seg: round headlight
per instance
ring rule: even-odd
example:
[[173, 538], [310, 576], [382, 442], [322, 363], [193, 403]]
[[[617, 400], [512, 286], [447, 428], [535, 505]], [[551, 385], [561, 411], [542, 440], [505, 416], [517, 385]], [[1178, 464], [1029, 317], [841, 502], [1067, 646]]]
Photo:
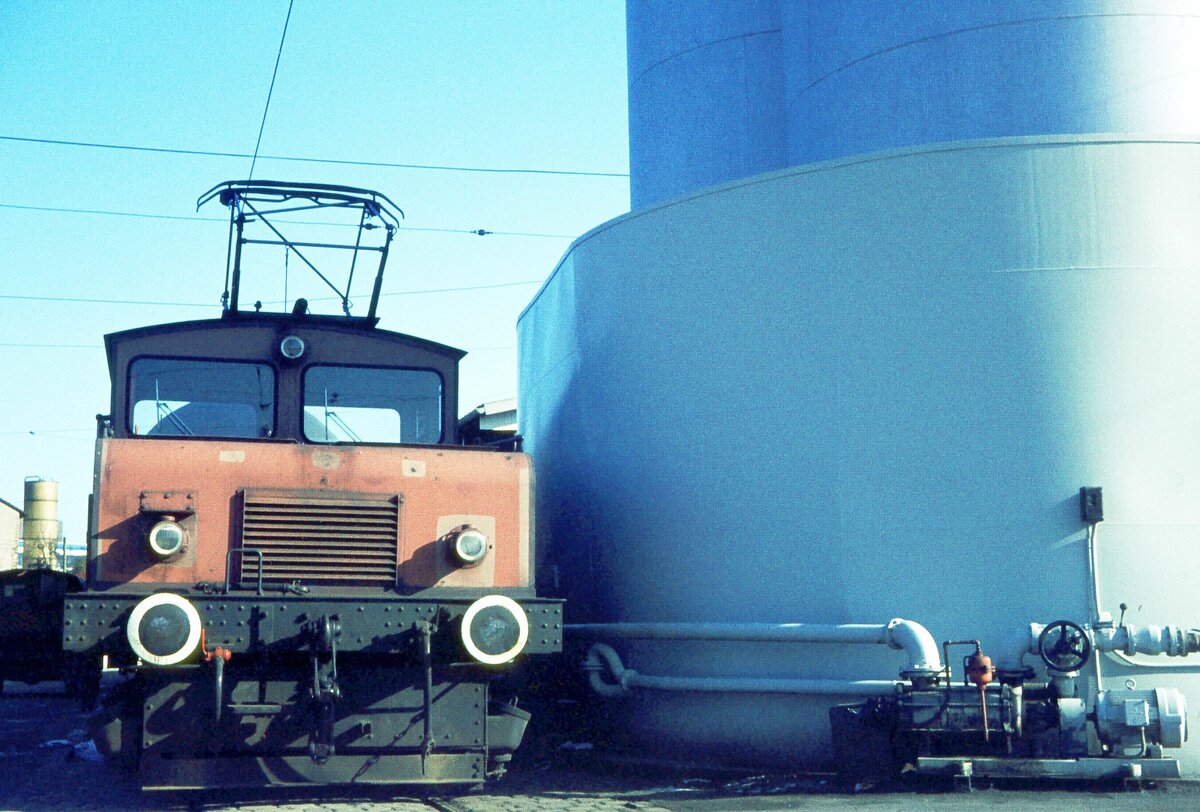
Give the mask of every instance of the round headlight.
[[198, 612], [192, 604], [184, 598], [175, 594], [159, 593], [145, 598], [134, 607], [127, 624], [127, 635], [130, 646], [138, 657], [147, 663], [163, 666], [181, 663], [195, 652], [199, 644], [201, 629], [201, 620]]
[[300, 358], [304, 354], [306, 347], [304, 340], [297, 336], [293, 335], [289, 335], [282, 339], [279, 346], [280, 352], [284, 358], [291, 360], [295, 360]]
[[183, 527], [176, 522], [168, 519], [160, 521], [153, 525], [147, 536], [147, 543], [152, 553], [161, 558], [167, 558], [180, 552], [183, 548], [185, 537]]
[[500, 595], [490, 595], [477, 600], [469, 606], [463, 618], [461, 635], [464, 646], [471, 657], [483, 664], [496, 665], [507, 663], [516, 657], [524, 648], [528, 639], [528, 621], [522, 608], [513, 599]]
[[481, 562], [488, 552], [488, 538], [481, 532], [473, 528], [464, 528], [455, 535], [453, 546], [454, 557], [461, 567], [471, 567]]

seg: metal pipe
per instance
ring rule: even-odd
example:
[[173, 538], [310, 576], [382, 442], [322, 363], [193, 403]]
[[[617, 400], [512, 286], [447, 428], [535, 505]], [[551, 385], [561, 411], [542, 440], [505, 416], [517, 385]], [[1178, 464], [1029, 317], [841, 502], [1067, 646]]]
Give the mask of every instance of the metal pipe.
[[1024, 667], [1023, 659], [1026, 654], [1036, 654], [1038, 649], [1038, 638], [1043, 627], [1041, 624], [1030, 624], [1017, 631], [1010, 633], [999, 648], [1000, 654], [997, 659], [997, 664], [1000, 669], [1008, 669], [1015, 670]]
[[[1087, 551], [1091, 584], [1092, 617], [1090, 622], [1095, 623], [1100, 621], [1102, 612], [1101, 605], [1097, 548], [1098, 523], [1094, 521], [1089, 524], [1087, 535]], [[1103, 690], [1102, 668], [1099, 657], [1093, 657], [1093, 665], [1097, 694]]]
[[[1118, 626], [1097, 626], [1087, 623], [1083, 627], [1096, 651], [1107, 654], [1116, 661], [1132, 667], [1150, 669], [1196, 670], [1200, 664], [1147, 663], [1133, 660], [1129, 655], [1138, 654], [1184, 657], [1200, 652], [1200, 630], [1171, 625], [1166, 626], [1125, 624]], [[1038, 640], [1045, 625], [1034, 622], [1014, 636], [1001, 660], [1007, 667], [1020, 666], [1024, 654], [1038, 654]]]
[[[1188, 663], [1139, 662], [1129, 656], [1135, 653], [1154, 654], [1165, 653], [1169, 656], [1183, 656], [1200, 650], [1200, 633], [1193, 629], [1183, 630], [1177, 627], [1163, 627], [1149, 626], [1139, 632], [1136, 628], [1122, 623], [1121, 627], [1092, 630], [1092, 636], [1096, 649], [1105, 653], [1111, 660], [1125, 666], [1148, 670], [1182, 671], [1193, 672], [1200, 669], [1200, 665]], [[1101, 619], [1100, 577], [1096, 542], [1097, 525], [1093, 523], [1089, 527], [1087, 538], [1090, 584], [1090, 597], [1095, 614], [1093, 623], [1099, 623]], [[1097, 689], [1101, 688], [1099, 656], [1096, 660]], [[1182, 645], [1173, 645], [1168, 636], [1177, 635]], [[1120, 632], [1127, 629], [1125, 636], [1121, 637]], [[1105, 645], [1101, 645], [1101, 638], [1105, 638]]]
[[940, 671], [942, 667], [939, 656], [937, 644], [927, 629], [917, 622], [897, 618], [886, 624], [891, 647], [904, 650], [910, 659], [910, 671]]
[[[634, 688], [667, 691], [737, 693], [770, 693], [847, 696], [887, 696], [895, 694], [902, 683], [891, 680], [857, 680], [847, 679], [678, 677], [645, 675], [625, 667], [616, 651], [605, 643], [594, 643], [589, 651], [584, 667], [589, 673], [589, 681], [593, 689], [602, 696], [614, 697], [624, 695]], [[603, 676], [605, 671], [612, 675], [613, 682], [606, 681]]]
[[1125, 624], [1118, 627], [1092, 629], [1091, 634], [1095, 647], [1101, 651], [1131, 655], [1139, 653], [1154, 655], [1164, 654], [1171, 657], [1183, 657], [1200, 650], [1200, 632], [1170, 625], [1166, 626]]
[[564, 627], [567, 633], [616, 639], [636, 639], [777, 642], [818, 642], [872, 643], [883, 644], [889, 642], [886, 624], [824, 624], [790, 623], [775, 624], [761, 623], [713, 623], [693, 622], [667, 623], [642, 622], [637, 623], [589, 624], [568, 624]]
[[214, 724], [219, 725], [222, 719], [224, 702], [223, 679], [223, 674], [225, 662], [225, 658], [219, 655], [213, 658], [214, 674]]
[[733, 624], [727, 623], [651, 623], [569, 624], [564, 627], [566, 633], [610, 639], [700, 640], [707, 641], [871, 644], [883, 644], [906, 652], [909, 660], [908, 671], [937, 673], [941, 670], [940, 653], [932, 635], [918, 622], [896, 618], [885, 624], [827, 624], [793, 623], [772, 624], [758, 623]]

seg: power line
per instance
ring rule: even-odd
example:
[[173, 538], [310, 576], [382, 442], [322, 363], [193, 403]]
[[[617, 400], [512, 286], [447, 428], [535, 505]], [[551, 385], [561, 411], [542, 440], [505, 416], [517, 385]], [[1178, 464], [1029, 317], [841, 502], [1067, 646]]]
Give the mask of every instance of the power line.
[[146, 305], [164, 307], [219, 307], [219, 302], [215, 300], [210, 304], [204, 304], [188, 302], [178, 302], [94, 298], [74, 297], [60, 297], [25, 295], [6, 294], [0, 294], [0, 299], [9, 300], [38, 301], [66, 303], [108, 304], [125, 305]]
[[0, 437], [13, 437], [18, 434], [65, 434], [69, 432], [87, 432], [90, 434], [96, 434], [96, 428], [26, 428], [23, 432], [0, 432]]
[[[89, 429], [76, 429], [54, 430], [49, 431], [43, 430], [33, 430], [6, 432], [0, 432], [0, 437], [11, 437], [20, 436], [72, 441], [92, 441], [95, 434], [95, 428]], [[78, 432], [86, 430], [87, 434], [83, 436], [63, 436], [67, 432]]]
[[100, 348], [101, 344], [65, 344], [43, 343], [0, 343], [0, 347], [19, 348], [45, 348], [68, 349], [93, 349]]
[[389, 292], [383, 292], [379, 296], [397, 296], [444, 293], [451, 292], [481, 290], [514, 287], [528, 285], [540, 285], [545, 280], [523, 280], [511, 282], [459, 287]]
[[[260, 155], [266, 160], [386, 168], [475, 173], [543, 175], [629, 179], [629, 173], [523, 168], [508, 168], [425, 164], [302, 157], [298, 156]], [[251, 154], [243, 153], [113, 144], [107, 143], [0, 135], [0, 140], [5, 141], [127, 151], [228, 158], [254, 158]]]
[[217, 222], [225, 223], [228, 219], [196, 216], [164, 215], [145, 213], [100, 210], [26, 205], [0, 203], [0, 208], [58, 213], [70, 213], [115, 216], [154, 219]]
[[[197, 215], [165, 215], [137, 212], [25, 205], [19, 204], [0, 203], [0, 208], [19, 210], [112, 216], [151, 219], [227, 223], [227, 218], [204, 217]], [[567, 239], [574, 239], [574, 235], [528, 232], [497, 231], [482, 229], [461, 229], [401, 226], [396, 230], [414, 232], [442, 233], [481, 236], [510, 236], [536, 238]], [[274, 220], [275, 222], [297, 224], [356, 228], [358, 224], [320, 221]]]
[[[0, 300], [39, 301], [46, 302], [100, 304], [137, 305], [168, 307], [181, 307], [200, 308], [217, 307], [218, 303], [179, 302], [148, 300], [139, 300], [73, 297], [0, 294]], [[519, 281], [481, 285], [400, 291], [384, 292], [380, 296], [403, 296], [473, 291], [541, 284], [543, 280], [523, 280]], [[1, 346], [27, 346], [25, 345], [0, 345]], [[310, 299], [310, 301], [320, 301], [323, 299]], [[324, 297], [330, 299], [337, 297]]]
[[283, 48], [294, 3], [294, 0], [289, 0], [289, 5], [283, 29], [268, 93], [253, 156], [248, 179], [252, 179], [270, 104], [281, 58]]
[[[10, 343], [0, 342], [0, 347], [11, 348], [42, 348], [65, 349], [103, 349], [103, 345], [99, 342], [92, 344], [39, 343]], [[461, 348], [472, 352], [495, 351], [511, 351], [516, 349], [515, 345], [507, 346], [489, 346], [469, 347]], [[7, 434], [16, 434], [25, 432], [0, 432], [0, 436]]]

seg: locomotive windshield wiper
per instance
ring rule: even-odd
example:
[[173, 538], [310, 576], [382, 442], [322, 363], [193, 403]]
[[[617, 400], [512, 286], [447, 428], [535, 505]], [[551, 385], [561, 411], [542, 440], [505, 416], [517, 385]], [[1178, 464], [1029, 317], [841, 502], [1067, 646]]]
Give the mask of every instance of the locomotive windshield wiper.
[[362, 443], [361, 438], [345, 422], [339, 415], [330, 408], [331, 399], [327, 388], [324, 392], [324, 401], [323, 405], [325, 422], [324, 427], [324, 439], [329, 442], [330, 438], [329, 424], [332, 423], [347, 435], [348, 440], [343, 440], [340, 442], [345, 442]]
[[342, 431], [346, 434], [348, 439], [340, 441], [342, 442], [361, 443], [362, 439], [354, 432], [336, 412], [327, 409], [325, 413], [326, 421], [326, 437], [328, 438], [329, 434], [328, 423], [331, 422]]
[[182, 420], [168, 404], [160, 398], [158, 381], [156, 378], [155, 383], [155, 392], [156, 414], [157, 423], [160, 424], [165, 420], [176, 426], [182, 433], [188, 436], [195, 436], [195, 434]]

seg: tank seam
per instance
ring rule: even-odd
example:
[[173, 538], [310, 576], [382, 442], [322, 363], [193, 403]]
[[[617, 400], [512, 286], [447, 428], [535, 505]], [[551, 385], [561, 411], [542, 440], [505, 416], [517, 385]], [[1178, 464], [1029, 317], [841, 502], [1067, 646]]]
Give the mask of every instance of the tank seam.
[[631, 87], [649, 73], [667, 63], [687, 54], [717, 45], [740, 40], [746, 40], [752, 37], [780, 33], [781, 28], [775, 28], [741, 34], [703, 43], [672, 54], [648, 66], [627, 83]]
[[1200, 14], [1140, 13], [1101, 13], [1064, 15], [1028, 18], [998, 22], [947, 31], [907, 41], [858, 57], [829, 71], [811, 82], [785, 102], [785, 109], [789, 108], [805, 94], [834, 75], [883, 55], [918, 45], [980, 31], [1009, 27], [1023, 26], [1040, 22], [1055, 22], [1113, 18], [1187, 18], [1200, 19]]

